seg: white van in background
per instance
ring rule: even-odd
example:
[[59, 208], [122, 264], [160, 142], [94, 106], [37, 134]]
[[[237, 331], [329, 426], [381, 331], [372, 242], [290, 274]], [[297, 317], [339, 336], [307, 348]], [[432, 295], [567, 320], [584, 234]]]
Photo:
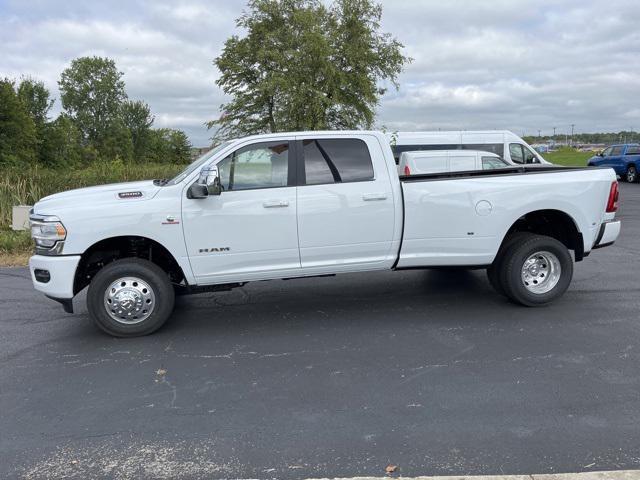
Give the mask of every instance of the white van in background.
[[514, 164], [550, 164], [523, 140], [512, 132], [505, 130], [503, 131], [437, 131], [388, 133], [387, 137], [389, 141], [397, 163], [402, 153], [409, 151], [440, 150], [478, 150], [493, 153]]
[[464, 150], [432, 150], [430, 151], [420, 151], [404, 152], [400, 155], [400, 159], [398, 165], [398, 172], [399, 176], [408, 175], [440, 173], [464, 171], [483, 170], [489, 170], [499, 168], [513, 167], [514, 166], [495, 154], [484, 151]]

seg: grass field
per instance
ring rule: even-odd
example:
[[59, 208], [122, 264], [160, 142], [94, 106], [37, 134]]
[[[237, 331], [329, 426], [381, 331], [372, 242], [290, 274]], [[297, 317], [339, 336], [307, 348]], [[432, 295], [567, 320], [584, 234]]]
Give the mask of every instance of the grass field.
[[596, 154], [593, 152], [582, 152], [569, 148], [563, 148], [551, 153], [546, 153], [542, 155], [546, 160], [557, 165], [572, 166], [586, 166], [588, 159]]
[[97, 164], [81, 169], [72, 169], [67, 171], [37, 168], [17, 169], [0, 169], [0, 265], [22, 264], [32, 247], [29, 232], [14, 232], [10, 230], [12, 210], [13, 205], [32, 205], [43, 197], [57, 192], [94, 185], [158, 178], [171, 178], [183, 169], [186, 165], [156, 164], [126, 164], [117, 161]]

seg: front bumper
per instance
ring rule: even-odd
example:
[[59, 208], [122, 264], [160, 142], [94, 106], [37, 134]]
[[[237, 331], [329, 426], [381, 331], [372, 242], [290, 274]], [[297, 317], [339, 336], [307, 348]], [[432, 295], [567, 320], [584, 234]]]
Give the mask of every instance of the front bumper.
[[592, 248], [596, 249], [604, 247], [611, 245], [615, 242], [619, 235], [621, 227], [621, 221], [610, 221], [602, 224]]
[[79, 255], [61, 256], [53, 256], [33, 255], [29, 261], [29, 268], [33, 284], [35, 289], [42, 292], [48, 297], [59, 300], [66, 299], [72, 299], [74, 295], [73, 289], [76, 270], [81, 257]]

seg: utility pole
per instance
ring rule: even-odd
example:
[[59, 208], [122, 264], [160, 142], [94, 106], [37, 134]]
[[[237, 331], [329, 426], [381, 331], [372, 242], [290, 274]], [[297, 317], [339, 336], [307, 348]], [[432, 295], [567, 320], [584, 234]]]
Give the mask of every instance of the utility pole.
[[574, 140], [573, 141], [574, 134], [574, 130], [575, 124], [571, 124], [571, 146], [573, 146]]
[[556, 132], [556, 128], [554, 125], [553, 129], [553, 133], [554, 141], [555, 141]]
[[542, 130], [538, 129], [538, 138], [542, 137], [541, 136], [541, 131]]

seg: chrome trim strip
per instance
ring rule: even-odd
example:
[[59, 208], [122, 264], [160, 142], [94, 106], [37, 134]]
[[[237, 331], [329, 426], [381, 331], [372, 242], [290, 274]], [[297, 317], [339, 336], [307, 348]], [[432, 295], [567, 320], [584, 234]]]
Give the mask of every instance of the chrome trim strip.
[[53, 215], [31, 214], [30, 215], [30, 221], [35, 222], [60, 222], [60, 220], [57, 216]]

